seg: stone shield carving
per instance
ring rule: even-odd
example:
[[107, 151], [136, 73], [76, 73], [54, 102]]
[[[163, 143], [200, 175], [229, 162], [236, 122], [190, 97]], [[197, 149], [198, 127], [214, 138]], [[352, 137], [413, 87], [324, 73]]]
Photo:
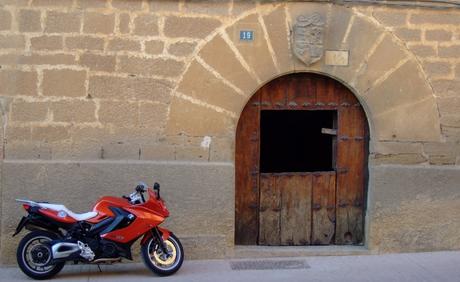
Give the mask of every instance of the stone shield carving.
[[301, 15], [297, 17], [296, 22], [293, 27], [293, 34], [292, 38], [293, 44], [293, 51], [296, 57], [300, 60], [307, 65], [311, 65], [321, 59], [323, 52], [323, 42], [324, 22], [320, 14], [314, 13], [310, 15]]

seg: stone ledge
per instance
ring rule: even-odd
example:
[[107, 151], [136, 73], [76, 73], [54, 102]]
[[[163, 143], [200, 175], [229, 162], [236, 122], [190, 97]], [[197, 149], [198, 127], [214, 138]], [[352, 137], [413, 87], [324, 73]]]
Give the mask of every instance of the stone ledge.
[[329, 246], [235, 246], [229, 258], [237, 259], [246, 258], [259, 258], [282, 257], [294, 257], [317, 256], [338, 256], [361, 255], [367, 255], [374, 254], [364, 246], [337, 246], [331, 245]]
[[165, 161], [143, 160], [77, 160], [79, 161], [71, 160], [45, 160], [11, 159], [4, 159], [3, 162], [5, 164], [137, 164], [168, 165], [185, 165], [208, 166], [225, 166], [232, 167], [235, 165], [230, 162], [206, 162], [184, 161]]
[[391, 168], [400, 169], [398, 168], [413, 169], [430, 169], [455, 170], [459, 170], [460, 172], [460, 166], [453, 166], [455, 165], [449, 166], [443, 166], [429, 165], [431, 166], [423, 165], [407, 165], [387, 164], [381, 164], [383, 165], [378, 165], [378, 167]]

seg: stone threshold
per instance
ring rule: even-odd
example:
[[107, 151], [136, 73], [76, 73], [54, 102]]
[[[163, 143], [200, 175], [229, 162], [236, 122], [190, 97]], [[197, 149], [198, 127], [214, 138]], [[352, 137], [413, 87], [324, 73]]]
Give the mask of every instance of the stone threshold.
[[259, 258], [288, 257], [324, 256], [339, 256], [362, 255], [369, 255], [374, 254], [365, 246], [336, 246], [332, 245], [330, 246], [235, 246], [232, 253], [231, 249], [228, 254], [229, 259]]

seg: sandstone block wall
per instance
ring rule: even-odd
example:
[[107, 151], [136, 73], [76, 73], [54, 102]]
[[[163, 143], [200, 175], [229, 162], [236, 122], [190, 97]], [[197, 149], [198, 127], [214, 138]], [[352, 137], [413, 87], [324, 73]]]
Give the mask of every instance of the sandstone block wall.
[[[132, 159], [210, 160], [209, 148], [201, 149], [200, 144], [201, 140], [192, 136], [173, 136], [174, 141], [163, 133], [173, 95], [173, 91], [197, 45], [207, 35], [223, 23], [218, 14], [206, 15], [206, 8], [217, 4], [185, 4], [174, 1], [49, 1], [11, 2], [1, 1], [0, 62], [0, 75], [2, 103], [4, 111], [5, 130], [12, 133], [5, 144], [5, 158], [10, 159]], [[173, 152], [166, 157], [160, 148]], [[185, 18], [183, 10], [193, 9]], [[143, 150], [150, 152], [143, 156]], [[124, 147], [123, 153], [117, 152]], [[218, 6], [230, 5], [226, 3]]]
[[[331, 21], [343, 20], [350, 28], [344, 31], [352, 38], [354, 29], [362, 31], [367, 28], [366, 39], [378, 56], [370, 56], [360, 69], [340, 71], [351, 74], [361, 70], [365, 75], [378, 69], [388, 71], [387, 76], [401, 68], [401, 72], [408, 76], [412, 67], [422, 67], [422, 76], [427, 79], [430, 93], [436, 100], [442, 135], [438, 142], [402, 144], [388, 140], [375, 146], [376, 163], [418, 163], [455, 165], [458, 161], [459, 150], [458, 117], [459, 61], [460, 48], [458, 10], [399, 9], [370, 6], [334, 7], [330, 4], [297, 4], [199, 1], [137, 1], [2, 1], [0, 8], [0, 65], [1, 98], [4, 119], [6, 159], [106, 159], [115, 154], [109, 153], [121, 143], [132, 148], [124, 159], [146, 159], [142, 152], [155, 146], [160, 148], [171, 147], [175, 159], [213, 161], [211, 151], [200, 146], [204, 133], [218, 137], [212, 144], [232, 142], [233, 129], [215, 134], [226, 127], [220, 124], [234, 125], [242, 106], [255, 89], [275, 75], [295, 70], [295, 62], [290, 53], [286, 31], [297, 11], [303, 11], [309, 5], [316, 9], [329, 9], [335, 14]], [[176, 113], [175, 104], [180, 112], [184, 106], [191, 112], [223, 115], [222, 121], [206, 132], [184, 134], [183, 128], [175, 128], [174, 123], [183, 113]], [[253, 26], [263, 35], [256, 39], [258, 54], [252, 53], [253, 46], [241, 44], [236, 35], [240, 27]], [[367, 55], [358, 51], [360, 43], [349, 38], [345, 44], [363, 58]], [[92, 141], [91, 152], [71, 149], [79, 144]], [[396, 76], [391, 83], [395, 89], [383, 89], [394, 92], [403, 84], [402, 77]], [[343, 35], [337, 31], [329, 34], [331, 47], [339, 47], [332, 40]], [[369, 82], [358, 81], [354, 83], [364, 90], [370, 87]], [[404, 68], [408, 56], [413, 56], [415, 65]], [[222, 147], [227, 156], [231, 156], [231, 148]], [[57, 135], [44, 137], [42, 133], [49, 131]], [[149, 159], [156, 160], [163, 157], [150, 154]], [[390, 98], [397, 104], [402, 95]], [[36, 150], [48, 151], [48, 154], [34, 154]], [[388, 58], [379, 55], [388, 51]], [[190, 154], [176, 153], [190, 150]], [[412, 145], [413, 150], [403, 151]], [[296, 5], [291, 14], [290, 6]]]
[[[66, 201], [66, 195], [76, 194], [75, 185], [81, 184], [84, 191], [98, 195], [111, 191], [96, 189], [111, 183], [113, 194], [127, 193], [129, 183], [109, 180], [108, 167], [128, 163], [121, 172], [134, 181], [137, 175], [147, 177], [138, 164], [166, 167], [176, 162], [182, 169], [160, 170], [183, 180], [179, 185], [172, 177], [165, 178], [164, 187], [177, 191], [188, 188], [186, 176], [205, 163], [211, 167], [226, 165], [223, 173], [200, 170], [202, 176], [229, 184], [225, 200], [233, 202], [233, 170], [235, 129], [240, 112], [251, 95], [265, 83], [282, 74], [299, 71], [313, 71], [334, 77], [350, 87], [366, 108], [371, 130], [369, 195], [388, 184], [373, 180], [375, 169], [391, 166], [419, 169], [457, 169], [460, 163], [460, 10], [453, 9], [394, 8], [385, 6], [336, 5], [329, 3], [266, 1], [248, 1], [48, 0], [0, 1], [0, 91], [2, 166], [1, 184], [2, 196], [1, 252], [4, 263], [11, 262], [15, 241], [9, 238], [19, 214], [9, 202], [22, 195], [37, 199], [44, 195], [47, 183], [60, 192], [46, 195], [50, 201]], [[326, 19], [324, 50], [350, 50], [350, 61], [347, 67], [329, 66], [322, 60], [307, 68], [291, 53], [290, 30], [298, 14], [318, 12]], [[392, 208], [377, 204], [401, 195], [378, 193], [379, 197], [369, 197], [368, 247], [374, 250], [404, 251], [406, 247], [397, 244], [400, 233], [394, 231], [403, 223], [389, 219], [395, 228], [383, 233], [377, 224]], [[225, 214], [208, 218], [206, 222], [210, 229], [188, 231], [180, 229], [180, 233], [192, 236], [191, 243], [199, 239], [224, 242], [225, 251], [212, 253], [212, 257], [225, 256], [233, 246], [233, 209], [229, 208]], [[404, 194], [406, 200], [415, 205], [437, 197], [429, 192], [439, 179], [429, 178], [415, 195]], [[88, 172], [65, 165], [61, 170], [49, 169], [56, 163], [80, 165], [90, 163], [98, 174], [90, 185], [85, 181]], [[450, 240], [454, 234], [445, 231], [430, 249], [459, 248], [460, 242]], [[255, 30], [255, 41], [250, 44], [239, 42], [240, 29]], [[206, 236], [221, 219], [227, 220], [229, 228], [220, 229], [219, 238]], [[441, 201], [432, 203], [441, 216], [451, 217], [452, 208], [444, 208]], [[81, 211], [90, 207], [90, 199], [85, 196], [74, 209]], [[27, 177], [43, 183], [39, 185], [23, 180], [17, 170], [28, 170]], [[446, 189], [445, 198], [459, 197], [458, 191]], [[197, 197], [170, 199], [171, 204], [175, 201], [196, 201]], [[188, 215], [188, 210], [178, 209], [175, 217]], [[189, 189], [199, 191], [200, 183], [192, 182]], [[417, 242], [412, 242], [406, 249], [417, 250]], [[420, 217], [415, 213], [407, 214], [415, 221]], [[195, 250], [191, 257], [204, 257]], [[389, 185], [397, 191], [398, 181]], [[379, 234], [378, 240], [372, 240], [372, 234]], [[191, 221], [198, 223], [199, 217], [191, 217]], [[173, 222], [172, 228], [181, 228]], [[443, 244], [443, 238], [452, 243]]]

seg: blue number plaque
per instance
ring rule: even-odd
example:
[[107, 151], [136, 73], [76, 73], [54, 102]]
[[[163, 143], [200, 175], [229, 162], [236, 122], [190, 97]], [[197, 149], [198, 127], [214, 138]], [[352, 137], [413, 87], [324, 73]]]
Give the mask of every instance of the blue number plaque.
[[253, 41], [254, 39], [254, 31], [250, 30], [240, 30], [240, 41]]

